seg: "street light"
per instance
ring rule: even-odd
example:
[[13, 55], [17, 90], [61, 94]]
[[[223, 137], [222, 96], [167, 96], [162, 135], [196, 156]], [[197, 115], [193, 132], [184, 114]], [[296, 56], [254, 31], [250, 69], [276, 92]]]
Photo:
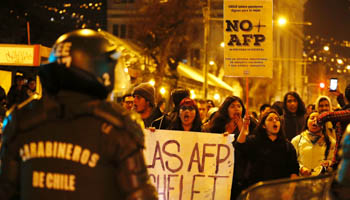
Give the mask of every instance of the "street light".
[[163, 96], [166, 92], [166, 89], [163, 87], [161, 87], [160, 92]]
[[225, 47], [225, 43], [223, 42], [221, 42], [220, 45], [223, 49]]
[[285, 26], [287, 22], [287, 19], [284, 17], [280, 17], [278, 20], [278, 25], [281, 26]]
[[327, 45], [323, 47], [324, 51], [329, 51], [330, 47], [329, 49], [329, 45], [328, 47]]
[[337, 59], [337, 63], [340, 65], [342, 65], [344, 63], [342, 59]]
[[312, 22], [298, 22], [288, 21], [287, 18], [286, 18], [282, 16], [280, 17], [279, 17], [277, 21], [278, 25], [282, 27], [288, 24], [302, 25], [311, 26], [312, 24]]
[[149, 81], [149, 85], [150, 83], [153, 87], [155, 85], [155, 81], [153, 79]]

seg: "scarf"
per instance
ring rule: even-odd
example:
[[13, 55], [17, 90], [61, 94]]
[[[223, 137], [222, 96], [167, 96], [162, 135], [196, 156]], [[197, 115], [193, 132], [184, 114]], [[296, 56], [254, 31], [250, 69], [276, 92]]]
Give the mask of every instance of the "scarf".
[[317, 141], [322, 137], [319, 135], [317, 135], [309, 131], [308, 132], [308, 136], [312, 143], [313, 144], [317, 143]]

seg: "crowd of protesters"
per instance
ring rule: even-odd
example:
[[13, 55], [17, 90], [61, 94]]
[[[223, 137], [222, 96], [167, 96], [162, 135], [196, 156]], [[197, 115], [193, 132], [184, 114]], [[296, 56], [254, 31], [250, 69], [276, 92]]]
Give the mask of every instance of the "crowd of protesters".
[[241, 98], [237, 96], [227, 96], [221, 105], [216, 106], [212, 100], [206, 100], [190, 99], [190, 93], [187, 89], [177, 88], [172, 91], [170, 100], [173, 104], [173, 108], [169, 113], [160, 111], [159, 106], [155, 106], [154, 89], [150, 84], [143, 83], [133, 89], [132, 93], [123, 96], [123, 104], [127, 110], [130, 105], [125, 104], [125, 97], [134, 97], [133, 110], [139, 113], [142, 117], [146, 128], [202, 132], [221, 134], [234, 134], [235, 159], [233, 183], [231, 194], [231, 199], [235, 199], [242, 190], [258, 182], [282, 178], [289, 178], [313, 176], [332, 172], [340, 161], [336, 159], [337, 149], [346, 126], [350, 121], [348, 112], [342, 113], [343, 117], [339, 117], [339, 113], [333, 118], [334, 111], [350, 109], [350, 84], [345, 88], [345, 96], [337, 90], [336, 94], [339, 106], [333, 109], [331, 99], [326, 96], [320, 96], [315, 103], [306, 106], [297, 92], [292, 91], [285, 94], [283, 101], [277, 101], [272, 104], [266, 103], [261, 106], [258, 115], [248, 114]]
[[[142, 83], [132, 88], [131, 93], [125, 94], [122, 98], [121, 105], [128, 111], [138, 113], [144, 122], [144, 127], [152, 130], [159, 129], [185, 131], [204, 132], [218, 134], [234, 134], [235, 159], [233, 183], [231, 194], [231, 199], [235, 199], [242, 190], [258, 182], [282, 178], [293, 178], [299, 176], [312, 176], [324, 173], [331, 173], [339, 163], [337, 157], [338, 147], [341, 141], [344, 130], [349, 121], [349, 112], [339, 113], [334, 118], [334, 111], [343, 110], [350, 110], [350, 84], [346, 87], [344, 95], [336, 90], [338, 107], [333, 109], [331, 99], [326, 96], [320, 96], [314, 104], [305, 105], [298, 93], [292, 91], [285, 94], [283, 102], [278, 101], [271, 104], [265, 103], [260, 106], [259, 115], [255, 113], [247, 113], [244, 103], [239, 96], [227, 96], [220, 105], [216, 106], [212, 100], [191, 99], [189, 89], [177, 88], [172, 91], [170, 100], [172, 104], [170, 112], [165, 111], [166, 100], [162, 99], [156, 102], [154, 87], [148, 83]], [[1, 115], [3, 119], [6, 110], [11, 106], [19, 103], [29, 97], [35, 90], [35, 80], [29, 80], [26, 86], [22, 77], [16, 76], [16, 83], [10, 90], [6, 97], [4, 89], [0, 90]]]

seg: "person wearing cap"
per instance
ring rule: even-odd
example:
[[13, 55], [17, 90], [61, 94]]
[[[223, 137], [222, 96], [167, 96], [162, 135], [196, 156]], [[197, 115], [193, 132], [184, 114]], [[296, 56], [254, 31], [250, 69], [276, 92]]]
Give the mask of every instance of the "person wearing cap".
[[190, 93], [188, 89], [180, 88], [176, 88], [171, 91], [171, 100], [173, 104], [173, 109], [168, 113], [164, 113], [163, 115], [152, 122], [151, 127], [153, 127], [156, 129], [168, 129], [170, 125], [171, 121], [175, 120], [178, 116], [179, 110], [179, 105], [181, 101], [185, 98], [190, 96]]
[[140, 84], [134, 88], [132, 93], [134, 98], [134, 111], [135, 111], [140, 114], [141, 117], [144, 123], [145, 128], [146, 128], [150, 127], [153, 121], [162, 116], [162, 114], [160, 110], [155, 107], [155, 90], [153, 86], [151, 84], [147, 83], [142, 83]]
[[184, 98], [180, 103], [179, 108], [180, 108], [178, 112], [179, 112], [177, 116], [171, 123], [169, 127], [170, 130], [177, 130], [190, 131], [201, 132], [201, 120], [199, 111], [195, 101], [189, 98]]

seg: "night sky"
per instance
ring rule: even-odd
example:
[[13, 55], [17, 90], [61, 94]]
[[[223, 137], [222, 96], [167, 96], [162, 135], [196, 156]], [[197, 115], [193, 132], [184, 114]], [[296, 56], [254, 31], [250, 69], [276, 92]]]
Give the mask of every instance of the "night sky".
[[325, 38], [330, 38], [332, 37], [337, 40], [350, 40], [350, 4], [349, 0], [309, 0], [305, 6], [305, 21], [311, 21], [313, 26], [305, 28], [308, 34], [314, 35], [318, 35]]

